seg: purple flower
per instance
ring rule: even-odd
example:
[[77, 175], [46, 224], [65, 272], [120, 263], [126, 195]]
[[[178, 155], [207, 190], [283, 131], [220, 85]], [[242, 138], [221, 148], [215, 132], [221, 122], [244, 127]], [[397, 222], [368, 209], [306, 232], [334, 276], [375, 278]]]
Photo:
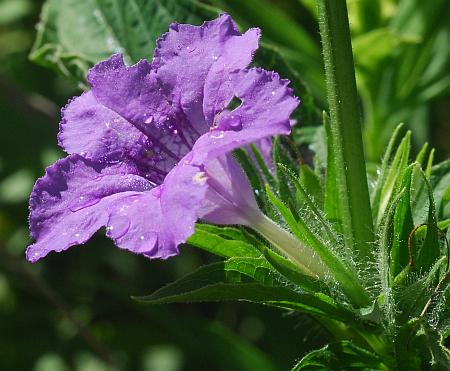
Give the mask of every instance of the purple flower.
[[[45, 175], [36, 182], [30, 198], [30, 231], [36, 242], [27, 248], [27, 259], [34, 262], [53, 251], [63, 251], [74, 245], [85, 243], [99, 228], [106, 227], [106, 233], [119, 247], [153, 258], [165, 258], [178, 254], [178, 246], [193, 233], [196, 220], [200, 218], [215, 223], [251, 225], [254, 218], [260, 215], [252, 190], [243, 172], [230, 154], [232, 150], [277, 134], [289, 134], [291, 126], [289, 116], [298, 104], [287, 82], [275, 73], [256, 68], [246, 69], [258, 45], [259, 29], [251, 29], [241, 35], [229, 15], [224, 15], [201, 26], [173, 24], [170, 29], [158, 42], [152, 63], [144, 60], [130, 67], [125, 66], [121, 55], [115, 55], [93, 67], [87, 75], [91, 90], [74, 99], [63, 109], [58, 138], [60, 146], [70, 155], [47, 168]], [[226, 108], [235, 96], [242, 102], [233, 111]]]

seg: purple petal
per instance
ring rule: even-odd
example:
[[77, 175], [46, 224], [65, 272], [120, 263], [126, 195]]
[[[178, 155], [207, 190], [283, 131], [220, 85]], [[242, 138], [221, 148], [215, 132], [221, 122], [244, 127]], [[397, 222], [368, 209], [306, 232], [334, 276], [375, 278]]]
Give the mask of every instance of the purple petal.
[[258, 212], [258, 206], [248, 179], [239, 165], [231, 155], [224, 155], [207, 162], [205, 166], [205, 172], [208, 178], [208, 190], [200, 212], [200, 217], [209, 222], [220, 224], [237, 224], [248, 225], [254, 214]]
[[193, 232], [199, 208], [206, 192], [206, 183], [194, 181], [200, 170], [196, 167], [180, 165], [173, 169], [166, 178], [164, 185], [152, 189], [153, 185], [141, 177], [130, 173], [130, 169], [123, 165], [109, 166], [87, 160], [77, 155], [73, 155], [58, 161], [47, 169], [45, 176], [37, 181], [30, 198], [30, 230], [36, 242], [27, 249], [27, 260], [34, 262], [53, 251], [63, 251], [74, 245], [85, 243], [91, 236], [103, 226], [107, 226], [107, 236], [113, 239], [117, 246], [153, 258], [166, 258], [178, 254], [178, 245], [184, 242]]
[[300, 101], [292, 95], [292, 90], [287, 86], [289, 81], [280, 79], [279, 75], [274, 72], [270, 72], [257, 68], [239, 71], [232, 74], [233, 94], [242, 101], [241, 105], [231, 112], [226, 110], [219, 114], [216, 119], [217, 127], [212, 131], [201, 136], [197, 141], [192, 151], [193, 155], [192, 163], [198, 165], [204, 163], [208, 159], [214, 158], [235, 149], [268, 137], [282, 134], [286, 135], [290, 133], [291, 127], [290, 115], [298, 105]]
[[95, 160], [101, 162], [114, 162], [140, 156], [142, 151], [146, 151], [150, 150], [150, 144], [144, 134], [122, 117], [115, 112], [100, 104], [90, 91], [70, 101], [66, 107], [62, 110], [62, 120], [60, 124], [60, 131], [58, 135], [59, 143], [64, 150], [70, 154], [76, 153], [81, 155], [86, 158]]
[[118, 114], [144, 133], [152, 144], [152, 150], [157, 158], [159, 169], [168, 172], [191, 148], [196, 139], [200, 135], [186, 119], [182, 111], [167, 97], [148, 62], [144, 60], [130, 67], [125, 66], [122, 55], [114, 55], [108, 59], [94, 66], [89, 73], [88, 80], [92, 87], [92, 92], [98, 102]]
[[108, 208], [112, 211], [108, 224], [108, 230], [107, 235], [113, 239], [117, 246], [154, 258], [166, 258], [178, 254], [178, 245], [184, 243], [194, 231], [194, 227], [198, 217], [198, 211], [205, 196], [207, 185], [202, 179], [203, 174], [199, 168], [182, 163], [174, 168], [167, 176], [163, 184], [149, 192], [130, 195], [119, 199]]
[[45, 256], [51, 251], [63, 251], [73, 245], [85, 243], [99, 228], [106, 225], [109, 219], [108, 206], [117, 201], [122, 196], [150, 190], [153, 186], [151, 183], [139, 176], [132, 174], [132, 170], [124, 165], [109, 166], [87, 160], [77, 155], [72, 155], [58, 161], [47, 169], [45, 175], [37, 181], [30, 197], [30, 231], [36, 242], [27, 249], [27, 259], [33, 262]]
[[[224, 108], [223, 104], [229, 93], [224, 83], [228, 78], [229, 73], [235, 70], [244, 68], [251, 62], [254, 52], [257, 48], [260, 34], [259, 29], [250, 29], [243, 36], [238, 30], [230, 15], [225, 14], [212, 21], [206, 22], [201, 26], [197, 26], [182, 24], [174, 24], [170, 26], [170, 30], [158, 41], [152, 65], [157, 71], [158, 79], [163, 83], [166, 90], [171, 92], [172, 100], [180, 103], [182, 110], [199, 133], [207, 131], [212, 123], [214, 114], [219, 110]], [[214, 91], [214, 96], [205, 94], [205, 90]]]

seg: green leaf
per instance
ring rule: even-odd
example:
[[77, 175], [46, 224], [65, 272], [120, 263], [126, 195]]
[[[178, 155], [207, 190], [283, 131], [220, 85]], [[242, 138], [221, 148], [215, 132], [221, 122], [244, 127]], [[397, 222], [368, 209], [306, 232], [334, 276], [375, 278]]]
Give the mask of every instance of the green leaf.
[[293, 367], [292, 371], [309, 370], [335, 370], [374, 369], [379, 370], [388, 369], [381, 359], [375, 354], [363, 348], [357, 346], [350, 341], [346, 340], [338, 342], [331, 343], [320, 349], [311, 352], [302, 358], [302, 360]]
[[444, 208], [449, 199], [450, 181], [450, 160], [447, 160], [432, 167], [429, 178], [430, 185], [433, 191], [434, 201], [435, 199], [437, 213], [439, 218], [442, 218], [444, 213]]
[[383, 60], [391, 56], [392, 50], [405, 40], [400, 38], [400, 36], [394, 33], [389, 28], [380, 28], [378, 29], [374, 29], [366, 33], [359, 35], [352, 40], [353, 51], [355, 56], [355, 64], [359, 73], [371, 73], [375, 72]]
[[[374, 192], [373, 201], [373, 212], [377, 211], [374, 216], [375, 224], [378, 225], [396, 188], [401, 181], [408, 165], [411, 145], [410, 140], [411, 132], [408, 131], [400, 144], [389, 167], [385, 168], [383, 164]], [[395, 142], [395, 137], [399, 134], [394, 133], [393, 139]], [[384, 156], [383, 162], [387, 160], [388, 156]], [[388, 146], [388, 152], [390, 152], [390, 146]]]
[[324, 200], [324, 192], [322, 186], [321, 181], [319, 177], [308, 165], [304, 164], [300, 166], [300, 182], [303, 187], [308, 195], [313, 199], [314, 203], [318, 206], [320, 210], [323, 210]]
[[378, 252], [378, 270], [381, 286], [381, 293], [379, 300], [383, 309], [386, 324], [387, 328], [387, 332], [391, 334], [395, 332], [395, 319], [396, 311], [395, 302], [393, 298], [391, 289], [392, 283], [390, 279], [390, 256], [393, 238], [394, 222], [394, 218], [397, 206], [404, 193], [406, 190], [402, 188], [395, 198], [391, 200], [380, 223], [380, 240], [380, 248]]
[[395, 344], [396, 362], [398, 367], [402, 367], [407, 364], [410, 370], [419, 371], [423, 370], [427, 365], [429, 368], [429, 363], [427, 359], [428, 353], [425, 335], [418, 332], [420, 325], [418, 318], [413, 318], [406, 323], [399, 327], [398, 333], [395, 339]]
[[414, 227], [413, 219], [410, 202], [412, 175], [415, 164], [409, 166], [404, 175], [400, 188], [403, 192], [399, 200], [398, 201], [394, 217], [394, 227], [393, 231], [394, 235], [390, 256], [390, 279], [391, 283], [397, 275], [408, 265], [409, 259], [409, 253], [408, 238]]
[[421, 167], [422, 165], [423, 167], [423, 163], [429, 146], [427, 142], [425, 143], [424, 143], [416, 157], [416, 158], [415, 162], [419, 163]]
[[288, 180], [285, 173], [283, 166], [288, 166], [291, 170], [295, 172], [296, 168], [287, 154], [281, 142], [281, 137], [277, 136], [274, 140], [273, 145], [273, 159], [275, 167], [276, 175], [278, 182], [278, 187], [277, 191], [283, 201], [284, 202], [290, 204], [291, 208], [295, 211], [295, 207], [291, 204], [295, 198], [292, 190], [290, 189]]
[[271, 172], [268, 168], [266, 161], [259, 150], [254, 144], [250, 144], [250, 147], [253, 154], [258, 165], [266, 180], [273, 189], [277, 189], [277, 182]]
[[269, 263], [263, 258], [232, 258], [226, 261], [203, 266], [196, 271], [174, 282], [169, 284], [150, 295], [142, 297], [135, 297], [136, 300], [152, 304], [159, 304], [192, 302], [239, 300], [247, 301], [279, 307], [284, 309], [295, 310], [310, 314], [348, 321], [354, 321], [353, 313], [338, 305], [328, 296], [318, 293], [314, 294], [294, 291], [282, 284], [282, 278], [277, 272], [273, 271]]
[[256, 165], [246, 150], [242, 148], [237, 148], [233, 153], [235, 157], [244, 171], [254, 191], [257, 202], [262, 211], [271, 216], [273, 216], [264, 193], [265, 183], [260, 173], [256, 167]]
[[380, 213], [380, 206], [382, 193], [382, 189], [388, 178], [390, 174], [391, 166], [391, 159], [394, 149], [404, 125], [403, 124], [399, 124], [394, 131], [390, 139], [385, 151], [381, 164], [381, 166], [376, 184], [372, 192], [371, 197], [371, 203], [374, 221], [380, 222], [378, 216]]
[[443, 340], [442, 335], [437, 330], [430, 327], [427, 323], [423, 323], [422, 326], [427, 342], [426, 342], [430, 351], [432, 357], [431, 362], [432, 368], [435, 370], [450, 370], [450, 351], [443, 344]]
[[[408, 285], [403, 284], [396, 287], [394, 292], [397, 305], [397, 320], [399, 324], [406, 323], [410, 318], [419, 317], [428, 300], [432, 297], [435, 287], [439, 279], [439, 271], [446, 265], [447, 260], [444, 256], [434, 264], [434, 266], [421, 277]], [[410, 275], [410, 280], [412, 280], [414, 276]]]
[[193, 246], [197, 247], [214, 254], [225, 257], [260, 257], [261, 253], [256, 244], [243, 232], [237, 229], [228, 227], [226, 228], [209, 225], [197, 224], [195, 228], [195, 233], [189, 238], [188, 243]]
[[157, 1], [135, 0], [124, 1], [116, 0], [48, 0], [43, 8], [36, 40], [30, 55], [30, 59], [37, 63], [56, 69], [65, 76], [84, 86], [87, 70], [94, 64], [108, 57], [113, 53], [122, 52], [128, 62], [136, 62], [140, 59], [145, 58], [150, 59], [157, 39], [166, 32], [170, 23], [175, 22], [198, 24], [207, 19], [214, 18], [220, 11], [191, 0], [177, 0]]
[[[287, 176], [291, 180], [295, 187], [297, 191], [297, 198], [300, 202], [300, 206], [304, 206], [306, 209], [301, 213], [310, 213], [315, 217], [309, 219], [309, 223], [306, 221], [310, 229], [318, 231], [323, 231], [322, 236], [328, 235], [327, 240], [334, 245], [338, 245], [338, 237], [323, 215], [321, 210], [316, 201], [310, 193], [303, 187], [304, 181], [301, 185], [301, 180], [297, 178], [295, 174], [289, 169], [281, 164], [280, 163], [280, 168]], [[314, 182], [310, 180], [310, 182], [307, 186], [311, 187]]]
[[419, 249], [417, 260], [414, 269], [420, 271], [426, 271], [432, 266], [439, 257], [440, 253], [439, 234], [439, 230], [436, 217], [436, 210], [434, 200], [433, 191], [430, 184], [426, 178], [425, 173], [420, 169], [419, 173], [422, 177], [428, 193], [428, 197], [429, 205], [428, 209], [427, 232], [423, 246]]

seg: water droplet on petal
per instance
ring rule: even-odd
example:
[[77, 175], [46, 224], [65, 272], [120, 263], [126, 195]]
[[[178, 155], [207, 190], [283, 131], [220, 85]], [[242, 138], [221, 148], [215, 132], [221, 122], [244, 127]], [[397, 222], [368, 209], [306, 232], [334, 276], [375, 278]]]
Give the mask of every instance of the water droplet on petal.
[[216, 139], [220, 139], [224, 137], [224, 131], [222, 130], [218, 132], [216, 131], [212, 131], [210, 135], [210, 137]]
[[122, 237], [128, 232], [130, 225], [130, 221], [128, 217], [116, 214], [113, 214], [110, 218], [108, 222], [107, 232], [107, 236], [114, 239], [118, 239]]
[[271, 94], [273, 96], [275, 96], [275, 91], [272, 91]]
[[186, 49], [189, 53], [192, 53], [195, 49], [196, 51], [196, 46], [192, 45], [193, 46], [187, 46]]
[[241, 120], [239, 116], [232, 115], [228, 118], [227, 123], [231, 130], [240, 130], [242, 129], [242, 125]]
[[149, 116], [144, 122], [146, 124], [150, 124], [152, 123], [154, 119], [153, 116]]
[[218, 60], [218, 56], [213, 55], [213, 60], [216, 61]]
[[94, 205], [98, 203], [100, 200], [100, 198], [94, 197], [80, 196], [71, 203], [69, 205], [69, 209], [73, 212], [75, 212]]

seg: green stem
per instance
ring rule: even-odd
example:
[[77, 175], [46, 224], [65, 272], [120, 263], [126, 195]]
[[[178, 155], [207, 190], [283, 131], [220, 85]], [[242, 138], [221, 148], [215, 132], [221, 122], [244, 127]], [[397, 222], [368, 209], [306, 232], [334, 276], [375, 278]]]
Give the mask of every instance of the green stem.
[[257, 231], [268, 240], [283, 254], [298, 266], [304, 273], [316, 278], [323, 278], [329, 273], [327, 269], [315, 252], [305, 245], [291, 234], [263, 214], [261, 213], [256, 213], [248, 220], [251, 220], [250, 227]]
[[372, 248], [370, 243], [374, 240], [372, 215], [370, 205], [361, 129], [360, 112], [357, 95], [354, 66], [348, 20], [346, 0], [317, 0], [318, 7], [320, 30], [322, 40], [325, 69], [327, 81], [327, 90], [330, 113], [330, 122], [334, 156], [336, 163], [336, 180], [339, 192], [339, 212], [346, 243], [356, 254], [360, 262], [367, 262]]

